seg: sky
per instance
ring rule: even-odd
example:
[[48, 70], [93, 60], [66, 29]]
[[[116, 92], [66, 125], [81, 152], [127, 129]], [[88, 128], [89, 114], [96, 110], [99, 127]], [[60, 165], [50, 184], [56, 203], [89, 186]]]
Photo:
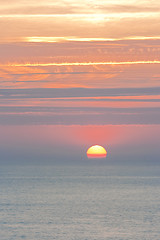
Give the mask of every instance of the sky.
[[86, 160], [86, 152], [89, 147], [95, 144], [101, 144], [108, 152], [106, 161], [110, 162], [115, 161], [120, 162], [124, 160], [130, 163], [137, 161], [156, 163], [160, 162], [160, 152], [159, 148], [160, 136], [160, 2], [153, 0], [128, 1], [124, 0], [80, 0], [48, 0], [44, 1], [40, 0], [8, 0], [4, 1], [0, 0], [0, 143], [0, 162], [32, 162], [41, 163], [59, 161], [57, 162], [81, 161]]

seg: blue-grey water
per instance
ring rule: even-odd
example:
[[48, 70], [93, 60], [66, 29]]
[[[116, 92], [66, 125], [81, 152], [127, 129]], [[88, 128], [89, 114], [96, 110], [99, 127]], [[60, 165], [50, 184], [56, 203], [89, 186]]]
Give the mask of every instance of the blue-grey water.
[[17, 240], [21, 239], [34, 240], [48, 240], [52, 239], [63, 240], [143, 240], [160, 240], [160, 166], [145, 166], [112, 166], [93, 164], [92, 163], [85, 165], [65, 165], [60, 166], [56, 165], [48, 166], [1, 166], [0, 171], [0, 240]]

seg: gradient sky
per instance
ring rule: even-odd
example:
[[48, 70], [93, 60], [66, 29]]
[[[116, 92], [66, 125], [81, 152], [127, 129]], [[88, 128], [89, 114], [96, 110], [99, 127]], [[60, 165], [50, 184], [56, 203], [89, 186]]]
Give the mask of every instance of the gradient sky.
[[107, 161], [128, 159], [126, 160], [133, 163], [136, 159], [153, 162], [159, 161], [160, 155], [159, 145], [160, 137], [160, 2], [154, 0], [150, 1], [122, 0], [103, 1], [93, 0], [61, 0], [57, 1], [27, 0], [8, 0], [0, 2], [0, 133], [0, 162], [29, 161], [49, 161], [81, 160], [85, 159], [87, 148], [94, 144], [101, 144], [108, 150]]

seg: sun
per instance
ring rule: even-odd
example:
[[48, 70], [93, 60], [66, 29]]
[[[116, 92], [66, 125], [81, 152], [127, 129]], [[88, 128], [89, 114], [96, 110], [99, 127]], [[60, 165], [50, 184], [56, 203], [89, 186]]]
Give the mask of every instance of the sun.
[[87, 151], [87, 157], [90, 158], [105, 158], [107, 154], [107, 152], [104, 147], [103, 147], [99, 145], [93, 145], [95, 146], [91, 146]]

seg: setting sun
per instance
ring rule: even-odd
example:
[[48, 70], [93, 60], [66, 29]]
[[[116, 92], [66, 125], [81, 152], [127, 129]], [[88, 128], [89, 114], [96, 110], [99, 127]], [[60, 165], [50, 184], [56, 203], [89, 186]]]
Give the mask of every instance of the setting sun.
[[87, 157], [90, 158], [105, 158], [107, 154], [107, 152], [104, 147], [103, 147], [99, 145], [93, 145], [95, 146], [91, 146], [87, 151]]

